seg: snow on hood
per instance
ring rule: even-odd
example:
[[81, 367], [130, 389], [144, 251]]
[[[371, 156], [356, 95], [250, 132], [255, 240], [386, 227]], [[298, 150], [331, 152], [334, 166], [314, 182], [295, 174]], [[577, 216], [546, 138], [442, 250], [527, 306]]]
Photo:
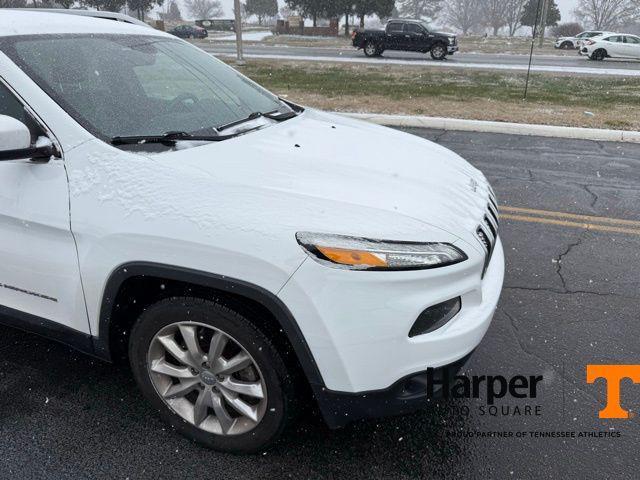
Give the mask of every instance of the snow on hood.
[[488, 183], [480, 172], [450, 150], [416, 136], [344, 117], [308, 110], [297, 118], [226, 141], [152, 156], [166, 167], [201, 177], [205, 174], [212, 182], [244, 188], [250, 192], [266, 191], [297, 200], [289, 209], [296, 210], [305, 199], [311, 203], [324, 202], [358, 207], [369, 216], [372, 211], [387, 212], [386, 220], [403, 216], [446, 231], [458, 237], [470, 237], [481, 220], [487, 208]]

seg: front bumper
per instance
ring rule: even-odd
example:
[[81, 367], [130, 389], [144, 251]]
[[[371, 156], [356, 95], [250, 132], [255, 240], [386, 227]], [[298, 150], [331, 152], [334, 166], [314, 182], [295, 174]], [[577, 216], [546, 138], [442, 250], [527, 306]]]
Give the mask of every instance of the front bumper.
[[[336, 392], [355, 393], [387, 389], [399, 379], [425, 370], [453, 363], [471, 352], [481, 341], [490, 324], [501, 291], [504, 274], [504, 255], [499, 238], [485, 275], [481, 278], [485, 258], [482, 249], [475, 250], [470, 244], [459, 245], [469, 257], [465, 262], [443, 268], [398, 272], [361, 272], [330, 268], [308, 258], [277, 295], [289, 308], [307, 342], [322, 377], [323, 384], [315, 386]], [[447, 324], [432, 332], [412, 337], [408, 334], [419, 315], [427, 308], [456, 297], [461, 297], [462, 308]]]
[[[427, 372], [420, 372], [397, 381], [391, 386], [385, 389], [355, 394], [322, 390], [316, 393], [316, 397], [325, 420], [330, 428], [339, 428], [354, 421], [367, 418], [376, 418], [410, 413], [425, 408], [433, 401], [441, 397], [442, 393], [441, 388], [434, 388], [434, 396], [427, 397]], [[446, 377], [451, 380], [463, 367], [467, 363], [473, 352], [471, 352], [464, 357], [448, 365], [440, 367], [434, 372], [434, 378], [439, 379]]]
[[449, 55], [453, 54], [459, 50], [458, 46], [456, 45], [449, 45], [447, 48], [448, 53]]

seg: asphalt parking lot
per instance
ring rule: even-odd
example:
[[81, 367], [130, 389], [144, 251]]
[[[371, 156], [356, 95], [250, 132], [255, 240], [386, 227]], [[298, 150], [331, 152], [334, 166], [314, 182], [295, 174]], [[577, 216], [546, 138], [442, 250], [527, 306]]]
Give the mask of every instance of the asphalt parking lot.
[[[503, 213], [501, 232], [507, 260], [505, 286], [494, 322], [466, 369], [471, 374], [544, 375], [538, 398], [497, 402], [499, 406], [539, 405], [541, 415], [482, 415], [478, 408], [484, 399], [444, 401], [412, 416], [358, 422], [338, 431], [328, 430], [313, 414], [303, 419], [300, 426], [271, 451], [252, 456], [225, 455], [200, 448], [167, 429], [142, 398], [126, 370], [99, 362], [50, 341], [4, 327], [0, 331], [0, 478], [251, 478], [529, 478], [536, 477], [635, 478], [639, 459], [640, 429], [637, 417], [624, 420], [599, 420], [597, 414], [605, 399], [603, 383], [587, 384], [584, 377], [587, 363], [640, 363], [638, 270], [640, 250], [640, 145], [410, 129], [411, 133], [435, 140], [461, 154], [485, 172], [496, 190]], [[479, 436], [497, 432], [569, 431], [580, 432], [612, 432], [613, 437], [537, 438], [530, 433], [520, 438]], [[640, 385], [622, 382], [622, 404], [634, 413], [640, 408]]]

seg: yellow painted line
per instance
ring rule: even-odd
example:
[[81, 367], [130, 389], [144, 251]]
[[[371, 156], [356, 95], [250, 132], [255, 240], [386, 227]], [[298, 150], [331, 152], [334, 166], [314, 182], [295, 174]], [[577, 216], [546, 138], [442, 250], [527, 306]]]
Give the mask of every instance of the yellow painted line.
[[597, 231], [615, 233], [622, 233], [636, 235], [640, 236], [640, 229], [627, 228], [613, 225], [604, 225], [571, 221], [553, 218], [545, 218], [522, 215], [505, 214], [501, 214], [500, 217], [502, 219], [519, 221], [537, 223], [549, 224]]
[[[501, 212], [509, 213], [518, 215], [521, 214], [566, 219], [571, 220], [575, 220], [589, 224], [598, 223], [617, 225], [634, 226], [640, 228], [640, 221], [627, 220], [607, 217], [573, 214], [561, 212], [541, 210], [527, 208], [503, 206], [498, 207]], [[506, 214], [501, 216], [506, 218]]]

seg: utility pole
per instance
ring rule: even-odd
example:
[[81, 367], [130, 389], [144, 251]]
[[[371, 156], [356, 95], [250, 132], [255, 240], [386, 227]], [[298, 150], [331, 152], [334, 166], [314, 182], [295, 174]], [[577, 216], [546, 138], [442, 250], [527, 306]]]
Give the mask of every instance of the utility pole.
[[547, 0], [539, 0], [536, 9], [536, 15], [534, 24], [532, 28], [532, 36], [530, 49], [528, 66], [527, 70], [525, 87], [524, 92], [524, 100], [528, 99], [527, 98], [530, 76], [531, 68], [536, 34], [538, 26], [538, 22], [541, 8], [539, 2]]
[[541, 0], [543, 1], [541, 17], [540, 26], [540, 30], [539, 47], [543, 47], [543, 41], [544, 43], [546, 25], [547, 19], [549, 0]]
[[245, 63], [243, 56], [242, 33], [242, 24], [241, 5], [240, 0], [234, 0], [235, 26], [236, 39], [237, 53], [237, 60], [236, 64], [240, 66], [244, 65]]

